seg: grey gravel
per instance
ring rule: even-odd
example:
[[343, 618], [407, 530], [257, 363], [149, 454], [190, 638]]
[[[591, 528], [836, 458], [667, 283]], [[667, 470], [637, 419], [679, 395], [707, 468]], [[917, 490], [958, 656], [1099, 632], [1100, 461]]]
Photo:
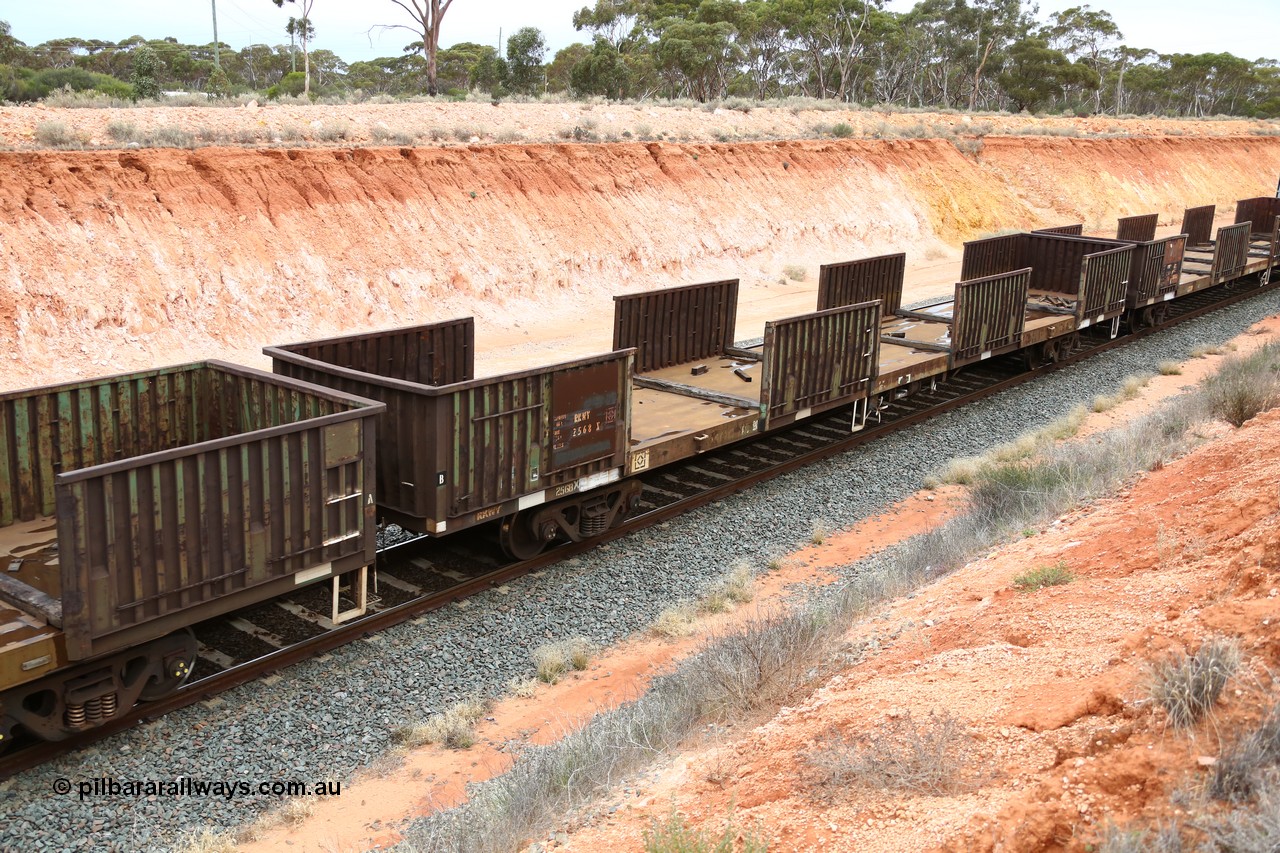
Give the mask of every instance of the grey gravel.
[[[0, 847], [6, 850], [167, 850], [192, 829], [235, 829], [281, 801], [274, 796], [79, 797], [73, 788], [96, 778], [166, 782], [181, 779], [258, 783], [285, 780], [348, 782], [388, 748], [393, 727], [442, 710], [467, 697], [501, 693], [508, 681], [532, 676], [531, 650], [544, 642], [578, 635], [606, 645], [642, 628], [677, 600], [700, 596], [732, 565], [745, 559], [760, 567], [771, 556], [805, 543], [817, 520], [832, 528], [849, 526], [916, 490], [924, 477], [955, 456], [975, 454], [1043, 425], [1135, 373], [1154, 372], [1160, 361], [1185, 358], [1194, 346], [1220, 343], [1280, 308], [1280, 294], [1270, 294], [1054, 374], [1033, 384], [966, 407], [684, 516], [655, 531], [603, 545], [587, 555], [514, 583], [510, 595], [491, 591], [444, 610], [292, 668], [270, 685], [255, 682], [0, 784]], [[52, 793], [55, 779], [70, 779], [74, 792], [63, 797]]]

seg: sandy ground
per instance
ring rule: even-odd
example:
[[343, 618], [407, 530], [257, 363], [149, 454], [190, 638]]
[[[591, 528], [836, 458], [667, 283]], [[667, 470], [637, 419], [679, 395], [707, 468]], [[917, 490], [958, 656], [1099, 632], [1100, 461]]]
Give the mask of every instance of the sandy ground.
[[182, 130], [201, 141], [252, 139], [254, 144], [402, 144], [390, 138], [402, 134], [442, 145], [557, 142], [577, 138], [617, 142], [629, 139], [692, 142], [729, 142], [762, 139], [809, 139], [843, 122], [857, 137], [1041, 134], [1160, 136], [1243, 136], [1276, 133], [1280, 122], [1248, 119], [1196, 120], [1176, 119], [1007, 115], [848, 109], [812, 109], [813, 102], [797, 101], [795, 107], [688, 105], [590, 103], [438, 102], [329, 106], [250, 102], [244, 106], [95, 109], [50, 108], [41, 104], [0, 108], [0, 143], [15, 147], [43, 147], [36, 133], [41, 125], [57, 121], [90, 147], [121, 147], [108, 128], [113, 124], [131, 124], [134, 138], [141, 140], [165, 128]]
[[[1280, 512], [1274, 486], [1280, 471], [1280, 411], [1235, 429], [1213, 424], [1203, 447], [1140, 478], [1119, 495], [1070, 515], [883, 609], [849, 632], [848, 644], [866, 655], [830, 681], [745, 731], [732, 729], [625, 784], [542, 843], [557, 851], [640, 850], [645, 829], [679, 811], [692, 826], [719, 833], [728, 820], [785, 850], [1085, 850], [1105, 823], [1175, 816], [1168, 795], [1204, 779], [1203, 756], [1217, 754], [1217, 730], [1230, 732], [1235, 714], [1249, 714], [1280, 660], [1275, 586], [1280, 582]], [[243, 850], [274, 850], [288, 838], [294, 851], [361, 850], [393, 843], [406, 820], [461, 801], [464, 784], [491, 777], [509, 765], [508, 742], [547, 743], [594, 713], [639, 695], [649, 679], [713, 634], [773, 606], [795, 584], [831, 580], [830, 571], [946, 519], [964, 498], [962, 488], [919, 493], [880, 516], [788, 557], [783, 568], [758, 580], [754, 602], [731, 613], [703, 619], [695, 636], [677, 642], [640, 637], [610, 650], [587, 670], [528, 698], [502, 700], [479, 728], [480, 744], [468, 751], [421, 748], [360, 778], [340, 800], [323, 801], [300, 824], [263, 832]], [[928, 796], [829, 786], [812, 759], [833, 734], [855, 736], [910, 714], [917, 722], [945, 712], [954, 715], [973, 739], [964, 789], [950, 795]], [[1163, 653], [1193, 648], [1212, 633], [1238, 637], [1251, 656], [1248, 671], [1228, 694], [1215, 722], [1187, 735], [1173, 732], [1145, 696], [1146, 666]], [[1184, 363], [1181, 374], [1154, 377], [1137, 398], [1086, 419], [1077, 441], [1139, 416], [1213, 372], [1225, 354]], [[1011, 580], [1028, 569], [1063, 561], [1076, 577], [1072, 583], [1032, 593], [1016, 591]], [[1280, 336], [1280, 316], [1261, 323], [1229, 345], [1241, 354]]]
[[[419, 144], [414, 147], [277, 145], [173, 150], [0, 151], [0, 390], [214, 356], [266, 367], [261, 346], [475, 314], [482, 373], [524, 368], [609, 348], [613, 294], [723, 278], [741, 279], [740, 337], [757, 336], [766, 319], [808, 310], [821, 263], [905, 250], [913, 269], [935, 266], [931, 286], [949, 289], [962, 242], [1004, 229], [1077, 222], [1104, 233], [1122, 215], [1159, 211], [1165, 227], [1175, 226], [1184, 207], [1272, 193], [1280, 164], [1280, 137], [1253, 135], [1249, 122], [1135, 123], [1156, 135], [1133, 139], [987, 135], [979, 154], [964, 153], [946, 139], [844, 139], [718, 142], [542, 143], [506, 144]], [[26, 133], [44, 120], [84, 126], [124, 119], [139, 125], [208, 121], [230, 133], [238, 120], [273, 121], [294, 111], [320, 124], [394, 113], [462, 124], [476, 111], [500, 111], [547, 131], [578, 105], [411, 104], [340, 108], [49, 110], [43, 107], [0, 108], [0, 135]], [[756, 110], [727, 117], [753, 122], [809, 120], [785, 110]], [[704, 122], [720, 118], [701, 109], [658, 110], [662, 120]], [[1042, 129], [1061, 124], [1112, 121], [1047, 119]], [[1034, 124], [1031, 117], [1007, 117], [1010, 123]]]

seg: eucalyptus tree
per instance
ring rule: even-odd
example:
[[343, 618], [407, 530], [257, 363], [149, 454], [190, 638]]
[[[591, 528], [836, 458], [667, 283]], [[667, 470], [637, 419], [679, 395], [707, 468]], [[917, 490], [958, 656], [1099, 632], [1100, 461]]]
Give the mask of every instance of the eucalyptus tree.
[[309, 42], [314, 35], [314, 31], [311, 23], [311, 13], [315, 0], [271, 0], [275, 5], [282, 8], [286, 2], [297, 6], [301, 12], [300, 22], [296, 23], [292, 17], [285, 30], [292, 36], [296, 33], [301, 43], [304, 59], [304, 96], [310, 96], [310, 65]]

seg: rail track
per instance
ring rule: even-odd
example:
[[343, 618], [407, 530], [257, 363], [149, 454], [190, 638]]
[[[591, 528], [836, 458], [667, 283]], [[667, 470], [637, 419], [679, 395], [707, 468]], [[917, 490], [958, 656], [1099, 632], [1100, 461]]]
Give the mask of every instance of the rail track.
[[1002, 356], [965, 368], [946, 381], [890, 403], [861, 432], [851, 433], [849, 412], [835, 412], [644, 475], [640, 512], [606, 533], [587, 542], [565, 544], [524, 562], [507, 562], [499, 555], [492, 529], [480, 528], [449, 539], [407, 538], [387, 544], [378, 551], [379, 603], [371, 614], [334, 628], [324, 616], [326, 591], [313, 587], [194, 627], [201, 653], [191, 681], [171, 696], [139, 706], [104, 725], [64, 741], [16, 743], [0, 761], [1, 780], [145, 722], [355, 640], [413, 619], [450, 603], [585, 552], [601, 543], [624, 537], [777, 476], [876, 440], [882, 435], [998, 393], [1163, 330], [1280, 287], [1280, 281], [1261, 285], [1252, 277], [1175, 300], [1164, 323], [1109, 339], [1098, 330], [1086, 330], [1073, 350], [1055, 363], [1028, 368], [1021, 355]]

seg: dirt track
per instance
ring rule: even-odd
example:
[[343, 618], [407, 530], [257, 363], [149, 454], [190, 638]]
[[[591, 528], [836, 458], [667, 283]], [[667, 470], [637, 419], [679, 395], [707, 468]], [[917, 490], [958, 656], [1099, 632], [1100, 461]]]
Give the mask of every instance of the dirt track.
[[503, 347], [507, 364], [555, 359], [539, 347], [563, 344], [561, 356], [607, 349], [611, 294], [718, 277], [741, 277], [746, 305], [798, 264], [812, 283], [818, 263], [907, 249], [911, 260], [949, 255], [965, 239], [1004, 228], [1073, 220], [1106, 229], [1115, 216], [1157, 210], [1170, 222], [1184, 206], [1270, 193], [1280, 166], [1280, 137], [1196, 137], [1122, 139], [988, 137], [976, 160], [945, 140], [850, 140], [692, 144], [650, 143], [456, 146], [449, 148], [213, 148], [182, 150], [11, 152], [0, 154], [0, 326], [4, 388], [211, 356], [260, 362], [259, 347], [293, 338], [477, 314], [482, 351]]

